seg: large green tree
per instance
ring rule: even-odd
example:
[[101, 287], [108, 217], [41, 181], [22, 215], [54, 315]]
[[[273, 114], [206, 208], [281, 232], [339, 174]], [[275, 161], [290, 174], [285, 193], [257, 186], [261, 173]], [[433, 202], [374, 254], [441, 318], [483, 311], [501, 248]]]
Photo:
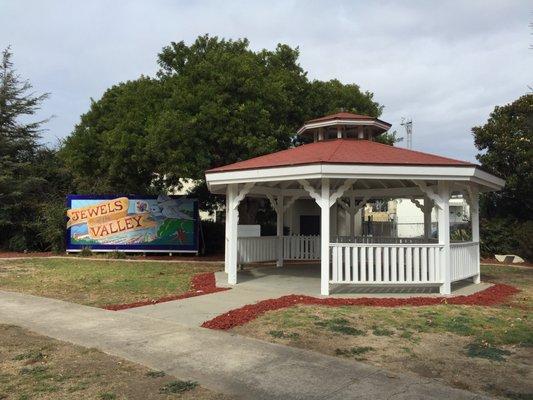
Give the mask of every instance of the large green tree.
[[49, 94], [34, 95], [29, 81], [21, 79], [17, 74], [13, 66], [11, 50], [7, 48], [2, 54], [0, 69], [0, 247], [16, 251], [27, 250], [60, 250], [64, 245], [65, 194], [69, 191], [71, 179], [67, 169], [58, 157], [56, 149], [46, 147], [38, 143], [42, 127], [46, 120], [35, 119], [35, 114]]
[[505, 188], [498, 192], [492, 192], [484, 196], [482, 210], [487, 217], [508, 217], [523, 220], [532, 220], [533, 211], [533, 94], [526, 94], [510, 104], [495, 107], [485, 125], [472, 128], [476, 147], [481, 152], [476, 156], [483, 169], [506, 180]]
[[[62, 156], [74, 175], [78, 191], [153, 193], [179, 186], [179, 178], [187, 178], [202, 181], [206, 169], [286, 148], [292, 145], [295, 131], [305, 120], [342, 109], [377, 116], [381, 113], [381, 106], [373, 100], [372, 93], [361, 91], [357, 85], [345, 85], [335, 80], [325, 82], [308, 80], [306, 73], [298, 63], [299, 51], [286, 45], [279, 45], [273, 50], [252, 51], [247, 40], [227, 40], [206, 36], [199, 37], [190, 45], [180, 42], [166, 46], [158, 56], [160, 70], [155, 78], [144, 77], [112, 87], [83, 116], [62, 150]], [[214, 200], [208, 198], [203, 205], [206, 209]], [[207, 193], [201, 187], [196, 193]]]
[[18, 250], [29, 247], [27, 242], [35, 233], [35, 225], [37, 205], [41, 196], [46, 189], [46, 179], [35, 172], [42, 149], [38, 142], [42, 125], [45, 121], [38, 120], [27, 122], [35, 115], [43, 100], [47, 99], [48, 93], [36, 96], [32, 94], [32, 87], [28, 80], [22, 80], [13, 67], [11, 50], [7, 48], [2, 52], [0, 68], [0, 246]]

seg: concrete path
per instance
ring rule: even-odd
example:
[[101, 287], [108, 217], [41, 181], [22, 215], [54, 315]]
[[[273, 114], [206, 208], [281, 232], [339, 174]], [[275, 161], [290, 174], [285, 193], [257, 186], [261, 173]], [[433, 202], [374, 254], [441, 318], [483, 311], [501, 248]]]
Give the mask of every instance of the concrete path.
[[205, 322], [231, 310], [236, 309], [248, 304], [253, 304], [262, 300], [280, 297], [285, 293], [270, 291], [258, 291], [236, 287], [235, 289], [194, 297], [151, 305], [128, 309], [119, 312], [175, 322], [185, 326], [195, 327], [199, 327]]
[[16, 293], [0, 291], [0, 322], [14, 324], [51, 337], [87, 347], [94, 347], [103, 351], [158, 370], [162, 370], [178, 378], [195, 380], [208, 389], [233, 395], [237, 398], [258, 400], [265, 399], [380, 399], [485, 399], [485, 397], [445, 386], [437, 381], [391, 374], [369, 365], [322, 355], [318, 353], [264, 342], [228, 333], [187, 327], [166, 320], [158, 320], [129, 313], [114, 312], [60, 301]]
[[[285, 295], [296, 294], [320, 297], [320, 273], [319, 266], [306, 264], [287, 265], [282, 268], [270, 267], [260, 267], [238, 272], [238, 284], [233, 286], [231, 290], [212, 294], [129, 309], [121, 312], [176, 322], [183, 325], [200, 327], [202, 323], [231, 310], [266, 299], [278, 298]], [[392, 287], [363, 286], [343, 288], [339, 286], [337, 293], [330, 297], [394, 297], [429, 296], [441, 296], [425, 288], [417, 287], [406, 285], [391, 293]], [[475, 285], [468, 283], [462, 286], [454, 284], [453, 295], [467, 295], [488, 288], [490, 284]], [[216, 273], [217, 286], [226, 286], [227, 278], [225, 273], [221, 271]]]

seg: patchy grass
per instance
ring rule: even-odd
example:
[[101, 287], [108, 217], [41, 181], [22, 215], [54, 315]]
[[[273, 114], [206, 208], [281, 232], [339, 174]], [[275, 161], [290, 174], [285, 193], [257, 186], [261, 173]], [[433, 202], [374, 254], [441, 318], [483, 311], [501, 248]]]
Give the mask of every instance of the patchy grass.
[[484, 342], [480, 343], [471, 343], [466, 347], [468, 357], [474, 357], [485, 358], [491, 360], [501, 361], [505, 361], [505, 356], [508, 356], [512, 354], [510, 351], [504, 350]]
[[70, 259], [32, 259], [0, 261], [0, 289], [21, 292], [64, 300], [82, 304], [101, 307], [106, 305], [128, 303], [149, 299], [156, 299], [164, 296], [181, 294], [189, 290], [191, 277], [198, 273], [215, 271], [221, 269], [221, 265], [176, 263], [117, 261], [107, 261], [103, 259], [83, 260], [74, 258]]
[[277, 331], [298, 333], [299, 341], [292, 341], [283, 336], [277, 337], [275, 341], [332, 355], [357, 359], [397, 372], [405, 372], [421, 376], [442, 379], [449, 384], [464, 389], [509, 398], [532, 398], [533, 388], [533, 313], [533, 269], [495, 266], [482, 266], [482, 280], [510, 284], [523, 290], [506, 303], [491, 307], [447, 305], [390, 308], [349, 306], [345, 307], [299, 306], [270, 312], [244, 326], [235, 328], [233, 332], [268, 340], [274, 339], [268, 332]]
[[44, 400], [76, 400], [80, 399], [109, 400], [167, 400], [172, 399], [221, 400], [230, 398], [203, 389], [194, 382], [178, 381], [164, 374], [101, 352], [93, 349], [87, 349], [44, 337], [13, 326], [0, 325], [0, 399], [5, 400], [35, 399]]
[[288, 332], [280, 331], [272, 330], [274, 331], [269, 331], [269, 335], [273, 337], [274, 338], [276, 338], [281, 339], [279, 338], [292, 339], [296, 340], [301, 336], [297, 333], [293, 332]]
[[179, 393], [183, 393], [195, 389], [198, 385], [197, 383], [192, 381], [187, 381], [175, 380], [166, 384], [160, 388], [159, 392], [164, 394]]
[[331, 319], [316, 321], [315, 324], [317, 326], [326, 328], [332, 332], [338, 333], [346, 335], [356, 336], [365, 335], [365, 332], [361, 330], [349, 325], [350, 321], [345, 318], [333, 318]]
[[362, 355], [363, 355], [368, 352], [374, 350], [374, 348], [369, 346], [357, 346], [347, 349], [338, 349], [340, 348], [335, 349], [335, 355], [339, 356], [348, 357], [355, 357], [355, 358], [360, 360]]

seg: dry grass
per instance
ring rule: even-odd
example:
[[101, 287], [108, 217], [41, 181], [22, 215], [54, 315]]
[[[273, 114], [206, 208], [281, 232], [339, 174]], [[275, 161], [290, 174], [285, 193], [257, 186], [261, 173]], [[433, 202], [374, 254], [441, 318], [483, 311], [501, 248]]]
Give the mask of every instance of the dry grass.
[[209, 391], [200, 387], [194, 382], [182, 382], [159, 371], [152, 371], [142, 366], [103, 353], [94, 349], [87, 349], [31, 333], [19, 327], [0, 325], [0, 400], [24, 400], [28, 399], [51, 400], [76, 400], [80, 399], [97, 400], [163, 400], [174, 399], [221, 400], [230, 398]]
[[483, 267], [483, 279], [512, 284], [520, 287], [522, 291], [507, 304], [494, 307], [440, 305], [442, 306], [392, 308], [300, 306], [268, 313], [262, 317], [244, 326], [233, 329], [235, 333], [370, 363], [392, 371], [440, 379], [453, 386], [478, 392], [514, 399], [533, 399], [533, 330], [531, 292], [533, 285], [533, 270], [505, 267]]
[[220, 270], [222, 265], [204, 264], [189, 264], [182, 262], [175, 263], [118, 261], [95, 260], [38, 258], [32, 259], [0, 261], [0, 289], [20, 292], [59, 299], [92, 306], [103, 306], [111, 304], [123, 304], [148, 299], [156, 299], [164, 296], [183, 293], [189, 290], [191, 277], [198, 273]]

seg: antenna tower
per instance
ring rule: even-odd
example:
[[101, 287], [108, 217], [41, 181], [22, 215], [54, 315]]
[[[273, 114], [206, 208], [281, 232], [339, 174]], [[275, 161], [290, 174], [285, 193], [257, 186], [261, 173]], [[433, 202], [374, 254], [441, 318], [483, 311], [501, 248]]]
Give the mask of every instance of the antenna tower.
[[407, 119], [404, 117], [402, 117], [402, 121], [400, 125], [404, 127], [406, 131], [406, 144], [408, 149], [412, 149], [412, 120], [411, 118]]

